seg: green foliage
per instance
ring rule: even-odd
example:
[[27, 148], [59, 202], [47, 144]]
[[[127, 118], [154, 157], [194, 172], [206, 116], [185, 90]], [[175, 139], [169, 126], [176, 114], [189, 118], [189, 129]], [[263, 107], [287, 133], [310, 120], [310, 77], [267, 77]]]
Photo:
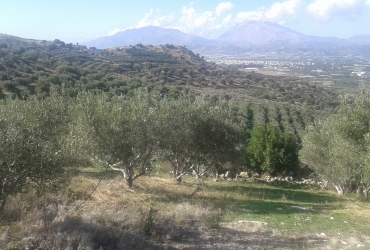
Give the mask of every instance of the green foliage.
[[240, 164], [238, 152], [240, 149], [241, 138], [243, 134], [241, 125], [233, 120], [233, 114], [231, 105], [225, 102], [209, 102], [205, 98], [198, 96], [193, 98], [190, 96], [184, 95], [175, 100], [167, 100], [165, 103], [166, 110], [165, 123], [163, 129], [167, 132], [161, 141], [162, 156], [171, 163], [174, 175], [179, 181], [183, 174], [190, 170], [194, 170], [199, 175], [208, 170], [220, 170], [226, 163]]
[[298, 168], [298, 145], [296, 141], [296, 138], [293, 134], [280, 132], [278, 128], [268, 123], [254, 127], [251, 133], [251, 138], [246, 149], [248, 162], [251, 169], [259, 173], [281, 174], [284, 173], [294, 173]]
[[370, 101], [369, 96], [370, 94], [368, 89], [361, 89], [359, 93], [353, 96], [343, 96], [340, 108], [338, 113], [324, 120], [319, 121], [309, 129], [308, 133], [302, 139], [303, 147], [300, 153], [301, 161], [315, 170], [318, 174], [332, 183], [340, 195], [346, 191], [354, 185], [364, 189], [367, 197], [370, 186], [369, 163], [368, 158], [370, 146], [368, 141], [370, 125]]
[[[146, 90], [142, 89], [134, 92], [132, 96], [115, 96], [111, 97], [104, 93], [93, 94], [91, 93], [80, 93], [77, 97], [75, 110], [76, 126], [77, 133], [83, 148], [89, 154], [108, 164], [112, 167], [116, 165], [120, 165], [124, 168], [116, 170], [121, 171], [129, 186], [131, 186], [133, 181], [137, 176], [145, 173], [145, 169], [148, 165], [154, 153], [162, 132], [161, 119], [158, 112], [159, 98], [159, 94], [149, 93]], [[135, 175], [134, 170], [139, 168], [139, 174]]]
[[143, 87], [159, 90], [165, 86], [172, 94], [174, 89], [194, 88], [205, 93], [216, 90], [216, 94], [226, 99], [235, 98], [231, 90], [236, 88], [241, 90], [249, 96], [259, 99], [290, 103], [318, 110], [331, 109], [338, 105], [336, 95], [329, 91], [313, 86], [302, 80], [295, 78], [266, 76], [223, 67], [209, 62], [183, 47], [170, 45], [160, 46], [148, 46], [140, 45], [102, 50], [64, 43], [57, 39], [53, 41], [39, 41], [23, 39], [4, 35], [0, 37], [0, 42], [3, 46], [0, 58], [0, 87], [4, 87], [9, 95], [13, 95], [22, 98], [21, 91], [36, 87], [36, 93], [48, 94], [50, 85], [61, 85], [69, 95], [76, 96], [79, 91], [98, 89], [119, 95], [126, 94], [134, 88]]
[[51, 190], [66, 180], [66, 168], [72, 164], [73, 152], [69, 139], [68, 129], [69, 117], [68, 104], [63, 97], [53, 94], [51, 97], [40, 100], [35, 96], [26, 101], [16, 100], [5, 100], [0, 102], [0, 209], [2, 209], [8, 196], [13, 195], [26, 190], [31, 186], [36, 186], [38, 190], [46, 189]]

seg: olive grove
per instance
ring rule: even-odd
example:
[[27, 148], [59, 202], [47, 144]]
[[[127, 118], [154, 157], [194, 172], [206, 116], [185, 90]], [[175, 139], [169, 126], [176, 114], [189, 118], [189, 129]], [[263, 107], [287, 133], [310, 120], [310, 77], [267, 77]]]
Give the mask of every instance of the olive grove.
[[68, 132], [69, 122], [68, 101], [57, 94], [53, 94], [48, 98], [39, 100], [35, 95], [26, 101], [22, 100], [14, 100], [8, 99], [0, 102], [0, 212], [4, 208], [7, 197], [29, 189], [33, 187], [40, 191], [44, 189], [50, 190], [57, 187], [67, 179], [68, 175], [68, 167], [72, 165], [74, 157], [70, 134]]
[[316, 122], [315, 126], [310, 127], [307, 134], [302, 138], [302, 149], [300, 152], [300, 160], [305, 164], [312, 168], [318, 175], [333, 185], [339, 194], [343, 194], [352, 189], [356, 189], [363, 196], [368, 197], [370, 189], [370, 163], [369, 159], [370, 147], [370, 92], [366, 89], [361, 89], [359, 93], [353, 96], [347, 95], [342, 97], [340, 108], [338, 113], [327, 118]]

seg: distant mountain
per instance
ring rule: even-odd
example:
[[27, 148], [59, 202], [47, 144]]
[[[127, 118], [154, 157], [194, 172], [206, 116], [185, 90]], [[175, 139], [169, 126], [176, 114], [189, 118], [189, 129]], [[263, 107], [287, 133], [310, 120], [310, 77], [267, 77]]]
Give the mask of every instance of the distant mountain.
[[305, 46], [314, 46], [337, 45], [343, 45], [349, 42], [343, 39], [328, 37], [324, 37], [308, 36], [273, 22], [263, 21], [251, 21], [238, 24], [218, 37], [216, 40], [228, 42], [234, 45], [242, 47], [265, 45], [282, 45]]
[[227, 43], [225, 42], [206, 39], [193, 35], [186, 34], [176, 29], [166, 29], [158, 27], [152, 26], [145, 27], [136, 29], [129, 29], [115, 34], [111, 36], [102, 37], [92, 41], [83, 43], [83, 45], [90, 47], [95, 47], [101, 49], [112, 47], [116, 47], [134, 45], [138, 44], [149, 45], [161, 45], [170, 44], [174, 45], [185, 46], [191, 49], [198, 48], [205, 46], [216, 47], [223, 46], [227, 46]]
[[305, 39], [306, 36], [300, 33], [272, 22], [252, 21], [238, 24], [227, 31], [217, 38], [217, 40], [226, 41], [238, 46], [245, 47], [249, 45], [261, 45], [269, 43], [283, 42], [290, 43], [295, 43], [300, 42]]
[[370, 45], [370, 34], [360, 34], [355, 36], [354, 36], [348, 39], [350, 41], [358, 45]]
[[112, 47], [119, 47], [139, 44], [148, 45], [161, 45], [170, 44], [174, 45], [185, 46], [195, 52], [207, 56], [219, 56], [228, 55], [237, 57], [252, 53], [258, 54], [275, 53], [278, 55], [302, 53], [309, 53], [313, 55], [344, 56], [351, 54], [370, 54], [370, 48], [361, 46], [370, 45], [370, 35], [361, 35], [346, 39], [331, 37], [322, 37], [306, 35], [285, 27], [276, 23], [264, 21], [251, 21], [238, 24], [215, 39], [207, 39], [192, 35], [187, 34], [175, 29], [167, 29], [158, 27], [150, 26], [137, 29], [129, 29], [125, 31], [119, 32], [111, 36], [102, 37], [92, 41], [83, 43], [88, 47], [95, 47], [101, 49]]

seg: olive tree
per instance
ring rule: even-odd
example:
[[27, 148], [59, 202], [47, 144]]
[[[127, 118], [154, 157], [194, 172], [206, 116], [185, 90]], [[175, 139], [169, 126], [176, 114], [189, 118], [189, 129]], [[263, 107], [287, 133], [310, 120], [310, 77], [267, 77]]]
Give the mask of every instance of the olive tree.
[[161, 121], [162, 121], [158, 115], [159, 103], [159, 95], [151, 94], [145, 90], [141, 89], [134, 91], [133, 96], [115, 96], [111, 97], [107, 94], [103, 93], [98, 94], [86, 93], [80, 93], [77, 97], [75, 110], [76, 126], [79, 130], [78, 135], [85, 151], [96, 160], [106, 163], [113, 170], [121, 172], [129, 187], [132, 187], [134, 180], [145, 173], [145, 170], [154, 154], [162, 132]]
[[293, 134], [281, 132], [278, 128], [268, 123], [255, 126], [251, 133], [251, 138], [246, 149], [247, 153], [247, 159], [251, 169], [259, 173], [269, 173], [273, 174], [294, 173], [298, 168], [298, 146], [296, 138]]
[[174, 178], [181, 183], [182, 176], [190, 171], [194, 171], [198, 178], [203, 174], [205, 170], [213, 169], [218, 166], [234, 160], [232, 153], [238, 150], [241, 129], [239, 124], [233, 121], [231, 106], [226, 103], [212, 103], [199, 96], [194, 98], [187, 96], [181, 96], [176, 100], [168, 101], [162, 103], [165, 123], [163, 128], [166, 132], [160, 142], [160, 146], [163, 158], [171, 163]]
[[324, 178], [332, 184], [339, 194], [343, 194], [349, 189], [355, 186], [360, 189], [364, 189], [363, 194], [368, 195], [370, 186], [369, 158], [370, 146], [369, 142], [370, 116], [370, 99], [369, 90], [361, 89], [359, 93], [353, 96], [342, 96], [339, 112], [326, 119], [316, 122], [315, 126], [310, 127], [307, 133], [302, 140], [302, 149], [300, 152], [300, 157], [301, 161], [313, 169], [319, 175]]
[[243, 149], [244, 127], [241, 121], [237, 120], [230, 103], [222, 102], [218, 102], [214, 104], [208, 103], [202, 112], [200, 112], [198, 120], [194, 128], [194, 146], [197, 151], [196, 155], [197, 159], [197, 163], [193, 169], [199, 179], [199, 174], [201, 174], [200, 167], [202, 167], [203, 171], [213, 171], [217, 175], [222, 172], [227, 171], [237, 172], [236, 168], [241, 168], [244, 164]]
[[67, 179], [67, 167], [71, 165], [73, 153], [69, 140], [70, 138], [68, 129], [69, 121], [68, 103], [64, 98], [56, 94], [52, 94], [49, 98], [39, 99], [35, 96], [26, 101], [22, 100], [11, 100], [9, 99], [0, 101], [0, 211], [2, 211], [5, 205], [7, 197], [29, 189], [31, 187], [35, 187], [39, 190], [44, 188], [49, 190], [57, 187]]

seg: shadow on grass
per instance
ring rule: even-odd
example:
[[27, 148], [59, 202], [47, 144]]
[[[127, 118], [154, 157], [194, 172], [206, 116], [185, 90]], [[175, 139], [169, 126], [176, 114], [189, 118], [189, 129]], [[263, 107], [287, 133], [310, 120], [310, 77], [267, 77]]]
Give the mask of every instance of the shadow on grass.
[[251, 229], [246, 231], [227, 228], [221, 228], [220, 230], [208, 232], [204, 238], [201, 234], [196, 235], [196, 237], [183, 240], [179, 243], [185, 243], [190, 247], [185, 249], [220, 249], [224, 250], [239, 249], [320, 249], [325, 246], [326, 242], [323, 238], [315, 237], [287, 237], [275, 234], [271, 231]]
[[[193, 185], [194, 190], [179, 191], [162, 189], [160, 186], [153, 187], [149, 190], [153, 195], [158, 194], [162, 194], [156, 197], [156, 201], [167, 202], [198, 202], [212, 203], [221, 208], [225, 208], [230, 205], [232, 205], [234, 212], [240, 213], [267, 214], [285, 214], [308, 213], [314, 214], [326, 211], [340, 208], [341, 204], [337, 202], [341, 199], [332, 194], [321, 191], [311, 191], [295, 187], [267, 186], [255, 184], [228, 183], [224, 185], [198, 186]], [[202, 195], [202, 191], [208, 192], [208, 195]]]
[[287, 202], [269, 201], [262, 200], [258, 201], [254, 200], [249, 200], [245, 202], [234, 202], [234, 208], [235, 212], [244, 213], [250, 213], [262, 215], [266, 214], [286, 214], [284, 215], [290, 214], [305, 213], [314, 214], [318, 214], [326, 210], [331, 210], [335, 207], [329, 204], [325, 204], [318, 205], [314, 207], [304, 207], [299, 204], [291, 202]]
[[281, 186], [256, 185], [252, 184], [238, 185], [237, 183], [234, 185], [222, 186], [218, 186], [212, 187], [216, 190], [223, 192], [232, 192], [244, 195], [251, 199], [276, 200], [286, 200], [299, 203], [306, 203], [317, 204], [337, 202], [339, 201], [339, 198], [332, 194], [326, 192], [320, 191], [312, 191], [300, 188], [295, 186], [291, 187]]
[[65, 217], [65, 220], [53, 225], [52, 232], [50, 235], [52, 238], [53, 246], [49, 245], [50, 249], [94, 249], [128, 249], [137, 250], [148, 249], [159, 250], [166, 249], [171, 250], [175, 248], [167, 246], [162, 246], [152, 241], [148, 235], [141, 231], [136, 229], [136, 230], [131, 229], [127, 226], [122, 226], [119, 222], [108, 224], [102, 223], [84, 222], [81, 217], [75, 216]]
[[91, 171], [83, 170], [79, 173], [85, 177], [89, 178], [100, 179], [102, 178], [106, 180], [110, 180], [114, 179], [118, 176], [122, 176], [122, 174], [120, 172], [109, 169], [98, 168], [100, 169], [94, 169]]
[[[103, 224], [83, 222], [80, 217], [67, 217], [65, 220], [54, 225], [53, 230], [59, 233], [57, 234], [58, 239], [53, 239], [54, 243], [66, 244], [66, 239], [73, 243], [72, 249], [76, 249], [84, 247], [90, 247], [93, 249], [150, 249], [159, 250], [166, 249], [170, 250], [179, 248], [173, 248], [168, 244], [175, 243], [180, 246], [184, 243], [187, 249], [221, 249], [225, 250], [232, 249], [246, 249], [250, 247], [253, 249], [320, 249], [326, 244], [324, 239], [317, 237], [290, 237], [274, 234], [271, 230], [267, 230], [263, 228], [249, 228], [249, 225], [243, 225], [245, 228], [234, 229], [223, 227], [219, 230], [203, 231], [204, 229], [200, 230], [196, 227], [181, 227], [174, 225], [169, 221], [162, 223], [165, 228], [159, 229], [157, 237], [162, 239], [167, 237], [166, 244], [154, 243], [149, 236], [139, 230], [133, 230], [118, 224]], [[58, 245], [61, 247], [66, 247], [66, 245]]]

